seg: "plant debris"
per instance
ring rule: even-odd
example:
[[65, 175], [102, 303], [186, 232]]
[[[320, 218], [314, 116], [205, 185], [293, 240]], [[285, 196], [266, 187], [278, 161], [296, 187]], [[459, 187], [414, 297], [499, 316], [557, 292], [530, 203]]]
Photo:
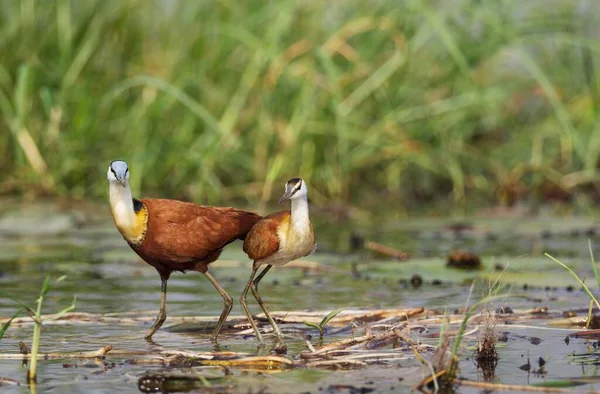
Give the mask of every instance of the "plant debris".
[[[55, 353], [40, 354], [39, 359], [62, 359], [118, 357], [130, 357], [125, 364], [156, 365], [176, 370], [174, 372], [145, 375], [139, 378], [139, 387], [142, 392], [171, 392], [180, 391], [225, 392], [231, 389], [233, 383], [223, 378], [218, 381], [203, 375], [206, 369], [252, 371], [261, 374], [278, 373], [292, 369], [351, 370], [377, 365], [398, 365], [407, 360], [419, 360], [425, 369], [431, 365], [431, 371], [418, 387], [425, 391], [449, 388], [457, 384], [470, 385], [464, 381], [457, 383], [454, 359], [450, 352], [449, 342], [456, 334], [465, 314], [451, 314], [419, 308], [369, 310], [347, 309], [342, 311], [326, 324], [331, 328], [324, 333], [324, 344], [320, 346], [310, 342], [312, 338], [304, 336], [311, 330], [303, 323], [309, 321], [318, 324], [329, 311], [274, 311], [273, 315], [287, 335], [294, 336], [306, 347], [284, 357], [257, 353], [226, 351], [195, 352], [157, 347], [147, 351], [120, 349], [113, 350], [110, 345], [93, 352]], [[498, 355], [496, 349], [497, 327], [527, 327], [526, 322], [541, 319], [554, 319], [562, 317], [562, 312], [545, 308], [542, 315], [535, 314], [539, 309], [520, 310], [515, 308], [512, 313], [501, 315], [501, 325], [494, 311], [484, 310], [471, 316], [462, 335], [463, 340], [477, 347], [475, 362], [483, 374], [483, 380], [493, 382]], [[78, 313], [67, 313], [54, 320], [48, 320], [48, 324], [139, 324], [154, 315], [150, 312], [95, 315]], [[170, 317], [169, 330], [193, 330], [199, 324], [209, 325], [217, 316], [200, 318], [188, 317]], [[535, 370], [529, 361], [520, 368], [532, 374], [543, 375], [546, 361], [540, 357], [537, 361], [539, 369]], [[88, 365], [95, 368], [87, 373], [100, 374], [111, 368], [109, 362], [97, 361]], [[249, 330], [234, 327], [236, 323], [242, 325], [234, 318], [225, 335], [241, 335]], [[343, 386], [354, 387], [353, 392], [367, 392], [373, 388], [345, 382], [344, 386], [334, 385], [344, 392]], [[263, 315], [257, 315], [257, 322], [261, 330], [270, 335], [269, 325]], [[22, 359], [30, 356], [16, 352], [12, 354], [0, 354], [0, 359]], [[83, 368], [89, 364], [64, 363], [63, 368]], [[521, 338], [533, 343], [536, 337], [520, 336], [511, 331], [511, 338]], [[178, 369], [197, 371], [192, 375], [180, 375]], [[443, 331], [443, 338], [440, 347], [437, 339]], [[31, 324], [26, 319], [15, 324]], [[586, 330], [597, 335], [600, 330]]]
[[475, 360], [478, 368], [482, 371], [483, 377], [485, 381], [493, 381], [495, 377], [495, 370], [499, 359], [496, 347], [498, 340], [498, 335], [496, 327], [497, 321], [495, 315], [487, 311], [487, 316], [484, 318], [483, 323], [478, 340], [477, 348], [475, 353]]
[[385, 245], [376, 242], [370, 241], [366, 241], [363, 246], [368, 249], [387, 256], [393, 257], [401, 261], [406, 261], [410, 259], [410, 255], [407, 253]]
[[466, 270], [478, 270], [482, 268], [482, 264], [480, 258], [476, 255], [470, 252], [462, 250], [453, 250], [447, 258], [447, 262], [446, 266]]
[[31, 352], [29, 348], [23, 341], [19, 341], [18, 345], [19, 347], [19, 351], [20, 353], [26, 355], [31, 353], [29, 352]]
[[[41, 359], [45, 360], [52, 359], [60, 359], [83, 358], [93, 358], [100, 357], [104, 356], [112, 350], [112, 345], [108, 345], [101, 348], [96, 351], [77, 352], [65, 353], [52, 353], [38, 354], [37, 359]], [[0, 359], [17, 359], [21, 360], [30, 358], [32, 354], [26, 354], [0, 353]]]

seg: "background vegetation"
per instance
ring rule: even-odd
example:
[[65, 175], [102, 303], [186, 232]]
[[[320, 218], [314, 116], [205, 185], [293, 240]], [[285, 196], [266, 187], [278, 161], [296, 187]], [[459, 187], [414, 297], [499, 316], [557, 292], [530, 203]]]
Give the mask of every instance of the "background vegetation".
[[0, 0], [0, 163], [0, 193], [32, 196], [47, 195], [102, 199], [106, 194], [105, 170], [111, 160], [121, 158], [130, 162], [134, 191], [146, 195], [185, 198], [204, 203], [266, 202], [290, 176], [302, 175], [310, 182], [314, 202], [360, 203], [370, 196], [393, 199], [407, 205], [443, 199], [463, 208], [467, 203], [498, 204], [554, 199], [592, 203], [598, 194], [594, 186], [600, 152], [598, 63], [600, 2], [585, 0], [490, 0], [200, 1]]

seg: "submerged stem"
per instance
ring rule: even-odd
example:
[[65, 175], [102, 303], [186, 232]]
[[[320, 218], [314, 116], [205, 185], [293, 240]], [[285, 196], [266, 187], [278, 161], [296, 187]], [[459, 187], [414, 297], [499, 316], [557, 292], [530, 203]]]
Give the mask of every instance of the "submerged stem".
[[31, 352], [31, 360], [30, 367], [28, 371], [27, 378], [28, 383], [35, 385], [36, 381], [37, 354], [38, 354], [41, 332], [42, 325], [41, 322], [41, 311], [44, 298], [45, 294], [47, 293], [50, 277], [51, 276], [47, 275], [42, 287], [39, 297], [37, 301], [37, 307], [35, 317], [35, 323], [33, 333]]

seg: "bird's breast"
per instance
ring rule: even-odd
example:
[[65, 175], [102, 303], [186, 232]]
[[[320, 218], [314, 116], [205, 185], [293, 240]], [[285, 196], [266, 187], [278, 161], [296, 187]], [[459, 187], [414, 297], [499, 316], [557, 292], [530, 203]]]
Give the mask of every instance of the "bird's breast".
[[279, 253], [292, 259], [296, 259], [305, 256], [311, 252], [314, 246], [314, 235], [312, 228], [308, 227], [305, 231], [292, 231], [288, 222], [285, 226], [281, 226], [278, 232], [278, 236], [280, 241]]

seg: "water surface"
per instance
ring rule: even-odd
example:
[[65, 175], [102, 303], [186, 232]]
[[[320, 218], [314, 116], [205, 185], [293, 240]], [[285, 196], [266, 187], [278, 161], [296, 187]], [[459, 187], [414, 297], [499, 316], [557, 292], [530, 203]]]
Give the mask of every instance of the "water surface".
[[[469, 297], [470, 278], [496, 278], [500, 269], [506, 268], [501, 279], [509, 285], [504, 292], [524, 297], [499, 300], [492, 308], [504, 305], [517, 310], [546, 307], [555, 314], [546, 319], [532, 318], [515, 327], [499, 326], [498, 331], [505, 332], [507, 341], [499, 344], [500, 361], [495, 371], [495, 381], [513, 384], [530, 384], [584, 376], [597, 376], [593, 342], [572, 338], [567, 346], [564, 338], [577, 330], [549, 325], [567, 309], [586, 309], [589, 299], [565, 271], [542, 254], [547, 251], [569, 265], [591, 285], [593, 280], [587, 242], [600, 246], [598, 218], [585, 217], [551, 218], [442, 219], [380, 220], [358, 224], [347, 221], [333, 221], [325, 212], [313, 215], [320, 250], [308, 259], [321, 264], [325, 271], [288, 267], [273, 269], [261, 284], [261, 291], [271, 311], [396, 308], [423, 307], [443, 312], [463, 308]], [[160, 283], [157, 273], [132, 252], [115, 229], [105, 207], [60, 207], [52, 202], [33, 206], [4, 204], [0, 221], [0, 289], [33, 305], [46, 274], [55, 279], [66, 274], [66, 279], [54, 285], [44, 304], [44, 313], [54, 313], [69, 305], [76, 295], [76, 311], [100, 314], [155, 313], [158, 307]], [[89, 351], [111, 344], [115, 350], [103, 360], [48, 360], [39, 362], [39, 392], [138, 392], [138, 378], [149, 373], [169, 373], [194, 374], [193, 370], [131, 363], [133, 352], [156, 352], [166, 349], [212, 352], [214, 346], [208, 339], [209, 330], [198, 326], [169, 328], [169, 319], [150, 344], [142, 338], [150, 324], [70, 324], [45, 326], [42, 335], [41, 352]], [[346, 372], [300, 368], [275, 374], [237, 369], [226, 371], [219, 368], [202, 369], [206, 376], [219, 378], [234, 392], [287, 392], [351, 392], [350, 386], [372, 388], [379, 392], [392, 392], [412, 386], [426, 373], [416, 359], [410, 357], [396, 365], [374, 365]], [[168, 289], [168, 316], [218, 316], [222, 307], [222, 299], [202, 274], [192, 272], [172, 275]], [[250, 263], [241, 250], [240, 241], [228, 246], [219, 261], [211, 265], [211, 271], [236, 300], [232, 315], [242, 315], [237, 300], [249, 273]], [[352, 232], [360, 232], [365, 238], [398, 248], [412, 256], [409, 261], [400, 261], [363, 250], [351, 250], [349, 239]], [[485, 269], [476, 273], [444, 268], [447, 254], [458, 247], [480, 255]], [[254, 337], [237, 335], [230, 327], [219, 343], [221, 351], [256, 352]], [[20, 361], [0, 360], [0, 377], [21, 381], [21, 386], [1, 386], [7, 392], [29, 391], [24, 383], [25, 370]], [[18, 341], [30, 342], [32, 326], [12, 327], [0, 342], [0, 353], [18, 353]], [[472, 360], [473, 339], [466, 341], [459, 376], [474, 380], [485, 378]], [[306, 349], [302, 332], [288, 332], [289, 359]], [[16, 309], [16, 303], [0, 297], [0, 316], [10, 316]], [[540, 356], [547, 362], [541, 374], [519, 369], [529, 358], [535, 370]], [[473, 302], [485, 293], [488, 285], [482, 280], [470, 297]], [[347, 338], [347, 331], [334, 336], [331, 329], [324, 342]], [[424, 284], [415, 288], [409, 280], [417, 274]], [[436, 346], [438, 340], [423, 334], [422, 341]], [[460, 388], [460, 392], [480, 392], [476, 389]], [[255, 303], [249, 302], [254, 313], [260, 312]], [[586, 362], [572, 354], [587, 354]], [[584, 390], [599, 386], [589, 383]], [[430, 335], [439, 329], [431, 326]]]

